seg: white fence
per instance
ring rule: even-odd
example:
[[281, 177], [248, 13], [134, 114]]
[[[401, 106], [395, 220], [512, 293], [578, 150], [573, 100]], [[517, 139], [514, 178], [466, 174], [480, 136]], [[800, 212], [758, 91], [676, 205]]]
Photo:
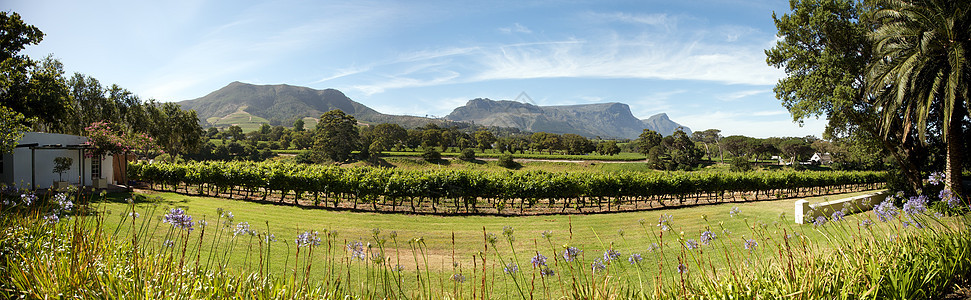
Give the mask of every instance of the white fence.
[[795, 222], [799, 224], [812, 223], [817, 217], [822, 216], [826, 217], [827, 219], [831, 218], [832, 214], [837, 211], [843, 211], [847, 215], [870, 210], [875, 206], [884, 201], [889, 194], [888, 192], [875, 193], [840, 199], [815, 204], [811, 204], [806, 200], [797, 200], [795, 203]]

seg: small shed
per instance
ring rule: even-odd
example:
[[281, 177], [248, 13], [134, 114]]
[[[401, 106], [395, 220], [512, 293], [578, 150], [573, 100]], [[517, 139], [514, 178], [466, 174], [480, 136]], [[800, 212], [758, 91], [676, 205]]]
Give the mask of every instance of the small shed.
[[[28, 189], [44, 189], [51, 188], [55, 181], [63, 180], [73, 186], [85, 186], [104, 187], [105, 183], [114, 182], [113, 160], [110, 155], [103, 157], [88, 157], [91, 147], [86, 144], [88, 137], [63, 134], [35, 132], [27, 132], [18, 143], [17, 147], [10, 153], [3, 154], [0, 160], [0, 182], [9, 186]], [[72, 160], [70, 168], [61, 175], [53, 172], [54, 168], [54, 159], [58, 157], [66, 157]]]
[[832, 158], [830, 153], [814, 153], [812, 157], [810, 158], [810, 162], [825, 165], [832, 164]]

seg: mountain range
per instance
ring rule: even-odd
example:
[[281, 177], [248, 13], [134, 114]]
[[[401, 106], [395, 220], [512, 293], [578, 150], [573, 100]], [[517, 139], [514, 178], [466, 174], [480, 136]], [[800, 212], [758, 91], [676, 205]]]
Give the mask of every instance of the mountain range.
[[443, 119], [384, 114], [352, 100], [338, 90], [332, 89], [318, 90], [306, 87], [286, 85], [256, 85], [239, 82], [234, 82], [201, 98], [177, 102], [182, 108], [195, 110], [205, 126], [225, 127], [238, 124], [246, 130], [253, 130], [263, 123], [274, 125], [289, 125], [298, 119], [309, 121], [307, 126], [314, 126], [317, 117], [332, 109], [339, 109], [355, 117], [359, 122], [372, 124], [385, 123], [396, 123], [407, 128], [419, 127], [429, 123], [441, 124], [452, 122], [472, 123], [485, 126], [512, 127], [535, 132], [542, 131], [561, 134], [572, 133], [589, 137], [616, 138], [635, 138], [646, 128], [669, 136], [678, 126], [690, 133], [689, 129], [671, 120], [663, 112], [642, 121], [633, 116], [628, 105], [621, 103], [606, 103], [560, 106], [541, 106], [509, 100], [498, 101], [486, 99], [472, 99], [464, 106], [456, 108]]

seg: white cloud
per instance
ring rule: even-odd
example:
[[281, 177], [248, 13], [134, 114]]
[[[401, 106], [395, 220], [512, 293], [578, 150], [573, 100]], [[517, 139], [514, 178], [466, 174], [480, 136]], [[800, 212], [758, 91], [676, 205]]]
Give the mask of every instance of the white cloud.
[[532, 30], [518, 23], [514, 23], [512, 26], [499, 28], [499, 31], [505, 33], [521, 33], [528, 34], [532, 33]]
[[766, 90], [746, 90], [744, 91], [739, 91], [721, 95], [717, 96], [718, 99], [726, 101], [732, 101], [747, 97], [764, 93], [769, 92]]

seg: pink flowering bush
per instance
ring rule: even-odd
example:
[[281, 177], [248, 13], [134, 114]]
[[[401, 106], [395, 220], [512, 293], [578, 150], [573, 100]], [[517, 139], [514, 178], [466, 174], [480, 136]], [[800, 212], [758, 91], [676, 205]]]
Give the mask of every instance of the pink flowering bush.
[[103, 157], [109, 154], [130, 153], [132, 152], [145, 154], [155, 152], [160, 152], [160, 149], [153, 138], [143, 133], [126, 132], [120, 128], [113, 128], [111, 122], [95, 122], [85, 128], [85, 135], [90, 139], [85, 144], [94, 148], [86, 153], [88, 157]]

